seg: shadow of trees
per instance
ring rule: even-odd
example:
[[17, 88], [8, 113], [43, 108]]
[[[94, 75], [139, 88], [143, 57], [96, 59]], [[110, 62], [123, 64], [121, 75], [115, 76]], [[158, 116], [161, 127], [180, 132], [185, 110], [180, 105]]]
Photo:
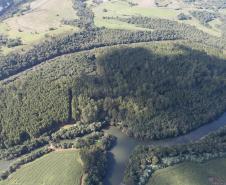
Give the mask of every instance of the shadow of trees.
[[95, 115], [92, 120], [104, 120], [115, 124], [119, 124], [127, 134], [141, 139], [146, 138], [157, 139], [181, 135], [186, 133], [214, 119], [225, 111], [226, 103], [226, 84], [225, 80], [226, 72], [226, 65], [225, 60], [219, 58], [208, 54], [206, 52], [190, 48], [183, 45], [175, 45], [173, 50], [168, 51], [161, 48], [156, 52], [144, 47], [128, 47], [108, 49], [103, 53], [99, 54], [96, 60], [96, 68], [95, 73], [89, 74], [84, 74], [77, 82], [73, 90], [75, 101], [78, 103], [77, 108], [81, 115], [84, 109], [89, 109], [85, 114], [94, 111]]

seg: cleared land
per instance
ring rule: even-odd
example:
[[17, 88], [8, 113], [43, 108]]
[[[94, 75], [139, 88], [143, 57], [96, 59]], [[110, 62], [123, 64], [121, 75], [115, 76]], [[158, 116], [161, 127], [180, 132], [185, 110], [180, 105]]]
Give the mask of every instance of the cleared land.
[[0, 160], [0, 172], [6, 170], [7, 170], [11, 163], [11, 161], [8, 161]]
[[225, 158], [223, 159], [218, 159], [203, 163], [202, 164], [189, 162], [183, 163], [157, 171], [158, 172], [154, 173], [149, 182], [148, 185], [182, 185], [180, 184], [187, 185], [225, 185], [226, 183], [226, 177], [225, 173], [226, 169], [226, 160]]
[[64, 151], [60, 152], [53, 152], [42, 157], [34, 161], [23, 166], [9, 177], [7, 180], [0, 182], [0, 185], [64, 185], [62, 184], [69, 185], [80, 185], [80, 181], [83, 173], [82, 168], [81, 160], [77, 151]]
[[[47, 35], [49, 36], [78, 30], [78, 28], [62, 24], [63, 19], [69, 20], [77, 18], [76, 12], [73, 8], [72, 1], [70, 0], [36, 0], [22, 6], [21, 9], [26, 6], [30, 6], [30, 10], [23, 13], [23, 15], [16, 15], [0, 23], [0, 34], [4, 34], [9, 36], [9, 38], [17, 38], [17, 37], [21, 38], [24, 44], [28, 45], [43, 38]], [[2, 50], [8, 52], [6, 48]]]
[[[179, 1], [173, 1], [173, 3], [165, 3], [169, 5], [165, 7], [157, 7], [153, 0], [144, 0], [140, 1], [136, 0], [128, 1], [115, 0], [109, 1], [107, 0], [102, 3], [98, 4], [94, 4], [91, 0], [87, 3], [90, 5], [95, 15], [94, 19], [96, 26], [101, 27], [105, 27], [113, 29], [120, 29], [137, 30], [141, 30], [145, 28], [137, 27], [131, 24], [126, 23], [114, 20], [105, 19], [104, 17], [121, 17], [142, 16], [160, 18], [168, 19], [170, 20], [174, 20], [188, 24], [194, 26], [199, 29], [212, 35], [219, 36], [221, 35], [221, 31], [214, 25], [216, 24], [210, 25], [214, 27], [207, 27], [202, 25], [197, 19], [193, 18], [191, 20], [179, 21], [176, 15], [183, 13], [189, 14], [189, 11], [196, 9], [184, 4]], [[218, 24], [222, 24], [219, 21]]]
[[95, 20], [94, 18], [95, 24], [99, 27], [100, 27], [104, 26], [110, 28], [132, 29], [140, 29], [142, 28], [138, 28], [131, 24], [124, 23], [119, 21], [111, 20], [104, 19], [103, 17], [117, 17], [115, 16], [124, 17], [129, 17], [138, 15], [150, 17], [173, 18], [171, 19], [176, 18], [177, 13], [173, 10], [171, 10], [163, 8], [151, 7], [152, 8], [146, 7], [146, 8], [138, 6], [133, 6], [131, 7], [128, 2], [124, 1], [120, 1], [116, 0], [118, 1], [107, 1], [99, 5], [97, 5], [92, 9], [95, 15]]
[[221, 9], [220, 12], [225, 15], [226, 15], [226, 7], [225, 9]]

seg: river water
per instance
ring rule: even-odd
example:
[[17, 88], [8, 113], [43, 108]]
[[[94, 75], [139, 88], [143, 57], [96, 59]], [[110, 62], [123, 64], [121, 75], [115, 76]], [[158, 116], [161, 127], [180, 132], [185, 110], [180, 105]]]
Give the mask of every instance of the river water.
[[125, 169], [130, 155], [137, 145], [141, 145], [162, 146], [170, 146], [176, 144], [185, 144], [191, 142], [196, 141], [209, 134], [210, 132], [215, 131], [224, 126], [226, 126], [226, 113], [224, 113], [221, 117], [216, 120], [197, 129], [185, 135], [173, 138], [155, 141], [140, 141], [136, 139], [127, 136], [118, 129], [119, 128], [114, 127], [110, 127], [110, 128], [104, 131], [107, 133], [113, 135], [117, 137], [117, 141], [116, 145], [112, 148], [111, 153], [112, 154], [110, 162], [110, 168], [108, 172], [107, 176], [104, 182], [105, 185], [120, 185], [122, 181], [124, 174]]

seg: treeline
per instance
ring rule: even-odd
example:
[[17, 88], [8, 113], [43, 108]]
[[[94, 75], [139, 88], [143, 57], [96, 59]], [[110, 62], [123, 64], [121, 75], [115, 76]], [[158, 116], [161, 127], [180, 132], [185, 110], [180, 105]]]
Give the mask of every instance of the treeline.
[[52, 136], [52, 140], [57, 141], [67, 139], [74, 139], [78, 137], [82, 137], [83, 136], [91, 133], [96, 131], [100, 131], [105, 125], [106, 127], [106, 123], [100, 123], [102, 122], [87, 124], [77, 122], [76, 125], [68, 129], [62, 129], [56, 132], [51, 135]]
[[226, 4], [225, 0], [220, 0], [214, 1], [216, 0], [211, 1], [199, 0], [183, 0], [184, 2], [189, 3], [195, 3], [198, 8], [206, 9], [210, 9], [214, 10], [226, 8]]
[[0, 6], [4, 7], [3, 8], [1, 12], [0, 10], [0, 21], [2, 21], [8, 18], [13, 16], [15, 14], [20, 11], [20, 5], [29, 1], [30, 0], [1, 0], [1, 2]]
[[3, 35], [0, 35], [0, 47], [3, 46], [5, 46], [9, 48], [17, 46], [22, 45], [22, 42], [20, 38], [12, 39], [10, 37], [10, 40], [7, 36]]
[[32, 67], [45, 61], [64, 54], [100, 47], [106, 46], [110, 46], [118, 44], [127, 44], [132, 43], [153, 41], [166, 40], [170, 40], [187, 39], [203, 43], [212, 46], [222, 48], [226, 46], [224, 40], [207, 34], [191, 26], [173, 21], [163, 19], [159, 19], [143, 17], [134, 17], [130, 18], [116, 18], [122, 21], [148, 28], [155, 30], [151, 32], [147, 31], [138, 31], [118, 30], [98, 29], [81, 32], [65, 36], [52, 38], [34, 46], [29, 51], [20, 53], [11, 53], [8, 55], [0, 58], [0, 80], [4, 79], [10, 76], [18, 73]]
[[0, 13], [0, 17], [11, 5], [12, 7], [13, 1], [14, 0], [3, 0], [1, 1], [0, 2], [0, 6], [1, 8]]
[[185, 161], [190, 161], [201, 162], [209, 160], [214, 158], [221, 157], [226, 157], [226, 126], [224, 128], [204, 138], [197, 142], [184, 145], [178, 145], [167, 147], [155, 147], [155, 148], [147, 146], [138, 146], [131, 156], [128, 164], [124, 178], [124, 183], [127, 185], [133, 185], [138, 184], [142, 185], [145, 184], [152, 174], [154, 172], [159, 169], [165, 168]]
[[101, 185], [103, 184], [103, 180], [106, 174], [108, 166], [108, 157], [107, 152], [97, 147], [92, 147], [90, 148], [81, 150], [80, 153], [81, 158], [83, 162], [83, 166], [85, 174], [87, 174], [87, 176], [84, 181], [85, 185]]
[[[226, 69], [225, 60], [210, 56], [203, 52], [182, 46], [177, 46], [166, 51], [161, 48], [155, 48], [155, 52], [147, 48], [126, 48], [106, 50], [104, 54], [96, 59], [96, 75], [83, 75], [79, 80], [74, 91], [76, 99], [76, 117], [81, 119], [82, 110], [90, 110], [92, 120], [105, 120], [111, 123], [117, 123], [126, 134], [142, 139], [146, 138], [157, 139], [168, 137], [172, 137], [184, 134], [214, 119], [225, 111], [226, 105], [226, 99], [225, 95], [226, 89], [226, 84], [224, 80], [226, 73]], [[80, 101], [80, 96], [84, 98]], [[86, 105], [84, 108], [82, 104]]]
[[190, 12], [193, 17], [197, 18], [200, 22], [202, 24], [206, 26], [208, 26], [208, 23], [213, 20], [217, 18], [217, 17], [216, 13], [208, 12], [210, 11], [192, 11]]
[[27, 155], [22, 158], [21, 158], [9, 166], [11, 167], [7, 168], [9, 169], [0, 173], [0, 180], [4, 180], [11, 174], [21, 167], [21, 166], [25, 164], [33, 161], [38, 158], [39, 158], [44, 155], [52, 151], [51, 149], [44, 147], [43, 148], [36, 150], [38, 151], [33, 151], [33, 152]]
[[78, 137], [72, 140], [65, 140], [57, 141], [55, 140], [51, 141], [51, 146], [53, 146], [55, 148], [65, 149], [74, 148], [78, 149], [87, 148], [93, 146], [97, 146], [106, 151], [111, 149], [114, 145], [116, 141], [116, 137], [115, 137], [111, 135], [104, 134], [103, 132], [93, 132], [90, 134], [86, 134], [86, 135], [82, 137]]
[[18, 39], [10, 39], [6, 36], [4, 35], [0, 35], [0, 46], [6, 46], [10, 48], [10, 47], [14, 47], [22, 44], [21, 39], [17, 38]]
[[193, 18], [189, 15], [182, 13], [181, 13], [177, 15], [178, 20], [189, 20]]
[[10, 76], [18, 73], [32, 67], [45, 61], [61, 55], [95, 48], [99, 47], [108, 46], [119, 44], [127, 44], [132, 43], [152, 41], [165, 40], [169, 40], [182, 39], [182, 37], [175, 37], [175, 31], [159, 31], [147, 32], [135, 31], [115, 30], [111, 30], [103, 29], [105, 30], [86, 31], [62, 37], [53, 38], [36, 45], [31, 49], [27, 52], [17, 53], [11, 53], [8, 55], [0, 58], [0, 80], [4, 79]]
[[[82, 148], [79, 153], [80, 153], [80, 156], [83, 163], [84, 175], [84, 184], [87, 185], [103, 185], [103, 183], [105, 176], [106, 176], [109, 164], [108, 163], [110, 156], [108, 151], [109, 151], [114, 144], [116, 140], [117, 139], [113, 136], [109, 135], [104, 135], [98, 142], [96, 145], [90, 145], [87, 147]], [[88, 141], [86, 137], [86, 141]]]
[[[80, 125], [91, 125], [96, 122], [118, 124], [126, 134], [139, 138], [151, 138], [155, 139], [180, 135], [188, 132], [214, 119], [224, 111], [226, 106], [226, 86], [225, 82], [226, 64], [219, 51], [206, 48], [210, 55], [203, 51], [204, 45], [189, 45], [166, 42], [165, 43], [137, 44], [130, 46], [117, 46], [93, 50], [57, 58], [36, 68], [31, 72], [1, 87], [0, 106], [0, 142], [3, 148], [19, 144], [34, 137], [38, 137], [45, 133], [49, 135], [61, 125], [70, 122], [78, 124], [75, 130], [60, 131], [55, 134], [56, 138], [66, 139], [81, 135]], [[69, 88], [73, 93], [70, 99], [68, 93]]]
[[104, 17], [107, 19], [114, 19], [131, 24], [134, 24], [141, 27], [160, 31], [164, 33], [164, 32], [173, 31], [174, 29], [174, 37], [178, 39], [182, 39], [191, 40], [204, 43], [205, 44], [216, 47], [224, 47], [225, 49], [226, 44], [225, 40], [222, 39], [214, 36], [209, 35], [209, 34], [202, 31], [193, 26], [175, 21], [170, 20], [166, 19], [154, 18], [139, 16], [134, 16], [129, 18], [113, 17]]
[[15, 158], [19, 157], [25, 154], [29, 153], [34, 150], [38, 148], [42, 147], [48, 144], [49, 142], [49, 138], [47, 137], [41, 137], [41, 138], [28, 141], [27, 141], [21, 145], [19, 145], [6, 149], [0, 149], [0, 160], [11, 160]]
[[68, 91], [78, 76], [83, 72], [87, 72], [92, 71], [92, 62], [88, 53], [81, 53], [68, 57], [62, 57], [55, 60], [35, 71], [33, 71], [23, 78], [9, 84], [0, 86], [0, 140], [0, 144], [1, 148], [8, 148], [15, 145], [21, 144], [25, 141], [33, 138], [34, 137], [39, 137], [43, 134], [47, 134], [47, 135], [56, 130], [63, 124], [70, 122], [69, 117], [69, 109], [70, 105]]
[[73, 4], [74, 7], [77, 12], [77, 16], [79, 17], [78, 23], [77, 21], [76, 26], [77, 26], [82, 29], [87, 30], [91, 30], [95, 29], [94, 19], [94, 15], [91, 9], [87, 6], [86, 1], [87, 0], [72, 0]]
[[[10, 160], [20, 156], [25, 155], [23, 157], [19, 158], [9, 166], [7, 170], [0, 172], [0, 180], [5, 180], [11, 174], [21, 167], [23, 165], [33, 161], [54, 150], [55, 149], [64, 149], [75, 148], [80, 149], [80, 153], [82, 159], [84, 163], [84, 171], [89, 177], [85, 179], [85, 183], [94, 185], [95, 184], [101, 183], [106, 173], [107, 167], [107, 151], [110, 150], [116, 141], [116, 137], [111, 135], [107, 135], [102, 132], [93, 132], [80, 138], [76, 138], [76, 140], [64, 140], [60, 142], [53, 141], [49, 138], [42, 138], [34, 141], [30, 141], [23, 145], [10, 148], [10, 149], [1, 151], [1, 159], [5, 159]], [[47, 147], [42, 147], [48, 143], [52, 144]], [[100, 168], [104, 166], [104, 169]], [[93, 179], [88, 179], [91, 177]]]

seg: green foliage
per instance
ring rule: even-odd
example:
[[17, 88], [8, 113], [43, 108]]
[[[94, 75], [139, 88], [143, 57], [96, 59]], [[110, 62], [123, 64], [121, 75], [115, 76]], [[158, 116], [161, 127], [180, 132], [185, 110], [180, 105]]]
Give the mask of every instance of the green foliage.
[[100, 122], [98, 123], [86, 124], [76, 123], [76, 125], [68, 129], [62, 129], [52, 134], [52, 140], [56, 141], [66, 139], [73, 139], [84, 136], [85, 135], [89, 134], [96, 131], [100, 131], [105, 125], [106, 124]]
[[177, 15], [178, 20], [190, 20], [192, 18], [190, 16], [183, 13], [179, 13], [181, 14]]
[[129, 18], [111, 17], [105, 17], [108, 19], [114, 19], [131, 24], [133, 24], [136, 26], [150, 29], [157, 30], [162, 33], [172, 32], [175, 33], [171, 35], [175, 40], [177, 39], [181, 39], [192, 40], [210, 45], [216, 47], [222, 47], [224, 48], [226, 43], [224, 39], [214, 36], [212, 36], [201, 30], [196, 28], [196, 27], [176, 21], [166, 19], [154, 18], [138, 16], [134, 16]]
[[216, 17], [217, 19], [217, 15], [214, 13], [206, 11], [192, 11], [191, 14], [193, 16], [199, 20], [202, 24], [207, 25], [209, 24], [207, 23], [215, 19]]
[[44, 155], [52, 151], [50, 150], [52, 149], [49, 149], [45, 147], [39, 149], [35, 151], [34, 151], [23, 157], [19, 159], [9, 166], [8, 170], [5, 171], [0, 174], [0, 180], [5, 180], [10, 174], [14, 172], [18, 169], [23, 165], [27, 163], [31, 162], [38, 158], [39, 158]]
[[16, 13], [20, 10], [19, 7], [22, 4], [27, 2], [29, 0], [1, 0], [0, 3], [0, 7], [4, 7], [3, 8], [0, 12], [0, 19], [1, 21], [10, 17]]
[[10, 39], [6, 36], [4, 35], [0, 35], [0, 46], [7, 46], [9, 48], [21, 45], [22, 43], [22, 41], [18, 38], [14, 39]]
[[[2, 147], [6, 147], [21, 143], [30, 138], [39, 136], [44, 133], [54, 131], [63, 123], [75, 121], [88, 125], [94, 122], [109, 122], [120, 125], [127, 134], [142, 138], [161, 138], [183, 134], [214, 119], [224, 111], [226, 106], [225, 97], [225, 76], [226, 67], [224, 59], [220, 58], [221, 54], [215, 50], [206, 48], [209, 54], [200, 49], [204, 45], [192, 45], [166, 43], [140, 44], [129, 47], [118, 46], [83, 52], [58, 58], [50, 62], [14, 81], [1, 86], [0, 125], [1, 136], [0, 141]], [[68, 139], [69, 134], [64, 134]]]
[[10, 160], [16, 158], [32, 151], [33, 150], [34, 150], [48, 144], [48, 138], [38, 138], [40, 139], [31, 140], [24, 143], [22, 144], [24, 145], [19, 145], [6, 149], [0, 149], [0, 159], [5, 159]]
[[[82, 53], [70, 58], [64, 57], [59, 60], [65, 64], [61, 65], [57, 60], [50, 65], [46, 65], [43, 70], [38, 70], [34, 73], [30, 73], [23, 79], [19, 79], [14, 82], [1, 86], [0, 99], [0, 130], [1, 134], [0, 141], [1, 145], [7, 147], [17, 144], [19, 144], [30, 137], [37, 137], [44, 133], [48, 134], [48, 131], [54, 131], [63, 123], [68, 122], [69, 112], [69, 101], [68, 90], [70, 87], [73, 78], [76, 78], [84, 69], [88, 72], [92, 65], [88, 66], [85, 56]], [[24, 136], [28, 136], [28, 138], [24, 138]]]
[[93, 147], [95, 148], [85, 149], [81, 150], [80, 153], [81, 158], [83, 162], [84, 167], [84, 171], [87, 175], [87, 177], [85, 180], [85, 184], [88, 185], [102, 185], [103, 180], [106, 174], [107, 166], [107, 153], [104, 151], [98, 148]]
[[[138, 146], [133, 153], [130, 158], [124, 178], [124, 182], [129, 185], [134, 184], [138, 184], [139, 182], [143, 182], [140, 184], [145, 184], [145, 181], [151, 176], [153, 172], [173, 165], [187, 161], [201, 162], [216, 158], [222, 157], [226, 157], [226, 127], [225, 127], [211, 134], [202, 139], [197, 142], [181, 145], [153, 147], [145, 146]], [[145, 174], [147, 170], [150, 173]]]
[[88, 96], [88, 101], [97, 103], [99, 112], [97, 118], [100, 120], [104, 119], [113, 123], [119, 123], [127, 134], [140, 138], [162, 138], [184, 134], [197, 127], [214, 119], [224, 111], [226, 106], [225, 98], [226, 85], [224, 80], [226, 67], [224, 60], [218, 59], [198, 50], [194, 50], [179, 45], [171, 50], [180, 50], [181, 54], [171, 55], [165, 54], [161, 47], [159, 55], [147, 48], [127, 48], [123, 49], [107, 50], [101, 57], [97, 58], [97, 75], [86, 75], [81, 78], [75, 90], [78, 93]]
[[18, 73], [38, 64], [45, 62], [45, 61], [62, 55], [79, 51], [87, 50], [99, 47], [110, 46], [118, 44], [124, 44], [142, 42], [164, 40], [174, 40], [183, 38], [181, 37], [175, 37], [175, 31], [171, 30], [162, 32], [164, 31], [159, 30], [151, 32], [132, 31], [114, 30], [101, 29], [101, 30], [86, 31], [60, 37], [55, 37], [35, 45], [27, 52], [15, 52], [8, 55], [0, 58], [0, 80], [6, 78], [10, 76]]

